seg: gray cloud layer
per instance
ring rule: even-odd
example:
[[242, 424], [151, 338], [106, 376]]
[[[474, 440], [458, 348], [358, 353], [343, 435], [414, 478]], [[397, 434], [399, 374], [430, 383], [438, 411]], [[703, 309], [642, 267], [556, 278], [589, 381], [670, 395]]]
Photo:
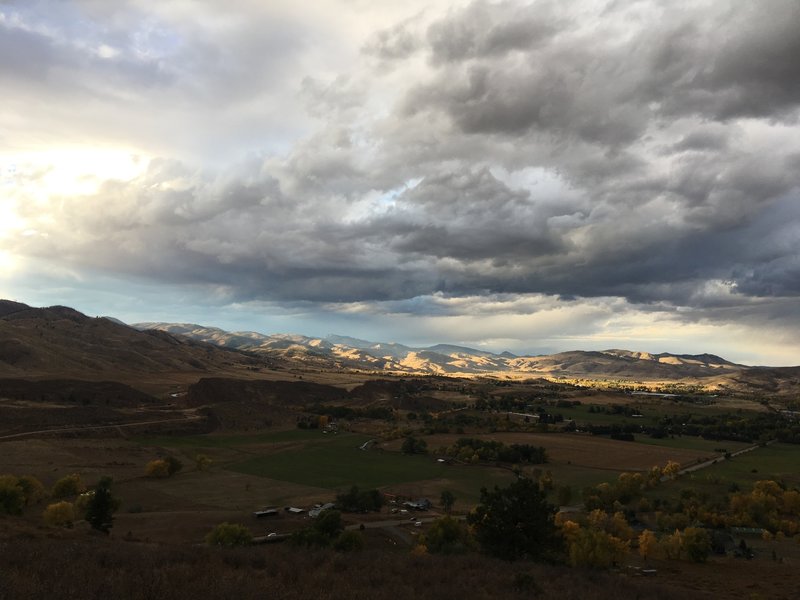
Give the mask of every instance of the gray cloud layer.
[[[362, 57], [333, 71], [307, 72], [300, 67], [313, 39], [299, 23], [277, 21], [264, 14], [232, 20], [228, 27], [144, 27], [136, 10], [115, 18], [94, 14], [109, 42], [116, 40], [121, 52], [109, 60], [7, 18], [0, 27], [0, 74], [18, 104], [40, 93], [59, 94], [58, 127], [89, 97], [99, 105], [97, 117], [75, 117], [96, 136], [108, 125], [114, 139], [128, 134], [155, 148], [161, 123], [166, 129], [162, 155], [179, 157], [152, 161], [146, 173], [130, 181], [106, 181], [94, 195], [50, 198], [45, 210], [20, 198], [16, 209], [36, 232], [7, 242], [14, 253], [159, 280], [224, 286], [235, 300], [338, 302], [404, 301], [424, 295], [541, 294], [563, 297], [620, 297], [644, 306], [692, 308], [691, 318], [798, 319], [798, 312], [788, 300], [800, 295], [800, 61], [800, 5], [794, 0], [761, 2], [656, 3], [477, 2], [432, 15], [423, 12], [385, 26], [358, 43]], [[185, 141], [200, 140], [253, 149], [250, 158], [237, 162], [219, 153], [217, 167], [194, 168], [179, 160]], [[269, 131], [305, 131], [279, 154], [270, 151]], [[273, 107], [286, 105], [293, 124], [282, 128]], [[108, 123], [121, 115], [135, 114], [131, 123]], [[229, 130], [206, 119], [216, 111]], [[154, 116], [145, 123], [140, 113], [152, 104]], [[253, 98], [263, 98], [262, 108], [248, 113]], [[134, 52], [137, 42], [160, 52]]]

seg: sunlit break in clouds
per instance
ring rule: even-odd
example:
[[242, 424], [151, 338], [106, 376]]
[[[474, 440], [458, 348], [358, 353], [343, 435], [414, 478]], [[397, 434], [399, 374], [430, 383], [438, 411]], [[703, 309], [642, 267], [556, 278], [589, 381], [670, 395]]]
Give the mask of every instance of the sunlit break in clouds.
[[520, 354], [619, 347], [652, 352], [715, 353], [739, 362], [779, 365], [800, 364], [800, 10], [797, 0], [676, 2], [636, 1], [381, 2], [321, 0], [312, 9], [300, 2], [71, 1], [0, 2], [0, 296], [36, 305], [67, 304], [92, 315], [109, 314], [127, 321], [192, 321], [224, 328], [323, 335], [333, 333], [411, 344], [446, 342]]

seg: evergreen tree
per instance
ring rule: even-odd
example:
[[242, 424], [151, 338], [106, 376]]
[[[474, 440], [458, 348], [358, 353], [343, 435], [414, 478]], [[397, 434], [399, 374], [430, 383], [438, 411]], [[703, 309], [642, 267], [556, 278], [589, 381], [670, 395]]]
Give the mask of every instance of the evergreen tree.
[[540, 488], [537, 482], [531, 479], [521, 478], [508, 487], [501, 489], [496, 486], [491, 492], [485, 488], [481, 489], [480, 504], [468, 517], [468, 522], [474, 527], [476, 539], [485, 553], [506, 560], [514, 560], [524, 558], [539, 560], [551, 558], [559, 549], [559, 543], [554, 522], [555, 507], [546, 502], [546, 495]]
[[101, 478], [91, 495], [86, 507], [85, 519], [93, 528], [103, 532], [108, 533], [113, 523], [113, 513], [119, 508], [119, 500], [114, 497], [110, 490], [112, 479], [106, 476]]

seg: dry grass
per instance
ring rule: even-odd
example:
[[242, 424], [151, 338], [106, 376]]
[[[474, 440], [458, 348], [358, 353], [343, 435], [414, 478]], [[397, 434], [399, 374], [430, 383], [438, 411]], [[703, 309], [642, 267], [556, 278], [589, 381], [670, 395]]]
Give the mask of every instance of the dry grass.
[[52, 542], [14, 541], [12, 553], [9, 544], [0, 545], [0, 568], [5, 574], [0, 599], [47, 598], [52, 600], [82, 598], [171, 599], [264, 598], [337, 600], [369, 596], [373, 600], [420, 600], [449, 598], [490, 599], [518, 599], [536, 597], [541, 599], [582, 600], [587, 598], [623, 600], [639, 598], [658, 600], [719, 598], [719, 595], [694, 594], [655, 580], [631, 580], [616, 575], [521, 563], [504, 563], [476, 555], [453, 557], [416, 557], [387, 550], [344, 555], [326, 551], [309, 551], [278, 545], [226, 551], [200, 548], [167, 548], [149, 544], [128, 543], [97, 539], [90, 541], [77, 539]]

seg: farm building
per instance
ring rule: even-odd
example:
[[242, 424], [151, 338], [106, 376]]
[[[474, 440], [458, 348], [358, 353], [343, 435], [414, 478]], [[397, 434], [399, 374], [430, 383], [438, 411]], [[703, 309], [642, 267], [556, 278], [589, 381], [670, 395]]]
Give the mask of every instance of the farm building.
[[431, 501], [426, 498], [421, 498], [414, 501], [407, 501], [402, 505], [413, 510], [424, 511], [430, 509], [432, 505]]
[[325, 503], [325, 504], [317, 506], [312, 509], [310, 509], [308, 513], [309, 517], [314, 518], [318, 517], [323, 511], [335, 508], [335, 503]]

